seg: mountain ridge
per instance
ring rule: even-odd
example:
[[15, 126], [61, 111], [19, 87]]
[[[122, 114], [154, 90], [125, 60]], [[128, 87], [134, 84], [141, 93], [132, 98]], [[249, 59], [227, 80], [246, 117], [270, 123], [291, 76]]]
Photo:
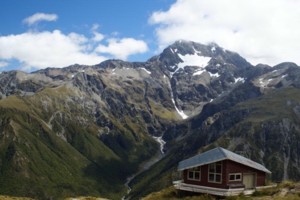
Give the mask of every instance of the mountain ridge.
[[[206, 45], [185, 41], [178, 41], [168, 47], [159, 55], [151, 58], [145, 62], [130, 62], [119, 60], [108, 60], [94, 66], [74, 65], [64, 68], [49, 68], [29, 73], [19, 71], [1, 72], [0, 77], [0, 153], [0, 193], [9, 195], [13, 194], [44, 199], [57, 198], [78, 195], [86, 195], [101, 196], [113, 199], [119, 199], [125, 194], [127, 189], [124, 185], [127, 178], [138, 171], [141, 163], [146, 162], [163, 153], [164, 157], [130, 183], [132, 190], [128, 198], [138, 198], [152, 191], [171, 184], [170, 174], [180, 160], [215, 145], [235, 150], [245, 151], [252, 159], [265, 163], [272, 158], [277, 159], [278, 166], [272, 161], [269, 167], [278, 174], [273, 180], [287, 179], [291, 177], [300, 178], [296, 154], [299, 150], [298, 144], [292, 144], [288, 153], [287, 143], [274, 140], [273, 134], [282, 139], [287, 138], [292, 142], [299, 136], [297, 119], [299, 112], [298, 94], [300, 75], [300, 68], [292, 63], [283, 63], [272, 67], [265, 65], [253, 66], [236, 53], [224, 49], [215, 44]], [[162, 150], [154, 137], [162, 137], [166, 144]], [[270, 144], [258, 135], [269, 131]], [[276, 104], [278, 113], [269, 104], [270, 102]], [[264, 144], [251, 149], [249, 144], [260, 144]], [[276, 114], [277, 118], [270, 117], [268, 113]], [[274, 144], [283, 147], [278, 151]], [[269, 147], [261, 153], [262, 146]], [[281, 167], [283, 159], [288, 164]], [[265, 107], [256, 106], [262, 102]], [[283, 131], [276, 133], [280, 126]], [[231, 141], [238, 141], [235, 146]], [[250, 135], [257, 135], [257, 139]], [[248, 137], [249, 141], [242, 138]], [[262, 126], [266, 128], [256, 128]]]

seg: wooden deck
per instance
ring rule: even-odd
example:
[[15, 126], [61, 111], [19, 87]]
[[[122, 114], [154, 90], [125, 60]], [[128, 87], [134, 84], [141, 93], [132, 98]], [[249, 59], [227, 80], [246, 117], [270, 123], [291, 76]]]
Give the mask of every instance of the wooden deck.
[[[243, 188], [239, 188], [225, 189], [208, 187], [189, 184], [184, 183], [180, 181], [174, 181], [173, 183], [175, 188], [179, 190], [189, 191], [192, 192], [208, 194], [220, 196], [236, 196], [244, 192], [246, 190]], [[253, 190], [252, 194], [254, 192]]]
[[237, 196], [243, 193], [245, 195], [251, 195], [257, 190], [259, 190], [267, 188], [276, 187], [276, 185], [264, 186], [258, 187], [255, 189], [249, 189], [245, 190], [245, 188], [231, 188], [227, 189], [208, 187], [204, 186], [194, 185], [185, 183], [181, 180], [177, 181], [173, 181], [173, 184], [176, 189], [181, 190], [199, 193], [209, 194], [213, 195], [222, 196]]

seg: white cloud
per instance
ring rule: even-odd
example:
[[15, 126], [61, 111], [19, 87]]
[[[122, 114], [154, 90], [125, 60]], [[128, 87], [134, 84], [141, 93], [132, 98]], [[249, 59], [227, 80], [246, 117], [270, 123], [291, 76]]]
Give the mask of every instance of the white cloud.
[[26, 24], [30, 26], [37, 23], [41, 21], [56, 21], [58, 18], [59, 17], [55, 14], [39, 13], [37, 13], [33, 15], [24, 19], [23, 22]]
[[9, 65], [9, 63], [2, 61], [0, 61], [0, 68], [5, 67]]
[[183, 39], [204, 43], [215, 42], [223, 47], [237, 52], [254, 64], [263, 63], [274, 65], [284, 61], [291, 61], [300, 64], [300, 59], [299, 55], [300, 45], [299, 41], [300, 29], [299, 22], [300, 16], [300, 1], [294, 0], [267, 0], [263, 1], [257, 0], [226, 0], [178, 0], [166, 11], [158, 11], [153, 13], [149, 20], [151, 24], [156, 25], [156, 34], [160, 48], [163, 48], [176, 40]]
[[104, 39], [104, 35], [98, 32], [93, 32], [94, 36], [93, 39], [95, 42], [99, 42], [103, 40]]
[[54, 30], [53, 32], [29, 32], [17, 35], [0, 36], [0, 59], [4, 59], [8, 61], [10, 59], [15, 59], [19, 61], [23, 64], [25, 68], [29, 69], [34, 68], [57, 67], [62, 67], [77, 63], [80, 64], [85, 64], [89, 65], [96, 64], [106, 59], [105, 57], [97, 55], [96, 53], [91, 52], [87, 52], [87, 46], [88, 40], [85, 36], [73, 33], [66, 35], [62, 33], [58, 30]]
[[96, 52], [103, 53], [107, 53], [112, 55], [116, 58], [122, 59], [126, 60], [127, 59], [129, 55], [134, 54], [143, 53], [147, 51], [148, 51], [148, 47], [146, 43], [145, 42], [141, 40], [137, 40], [132, 38], [128, 38], [118, 39], [113, 38], [108, 40], [108, 46], [100, 45], [96, 48]]
[[127, 57], [133, 54], [142, 53], [146, 52], [148, 49], [147, 45], [144, 41], [131, 38], [113, 39], [109, 38], [107, 39], [108, 45], [104, 45], [100, 42], [104, 39], [99, 36], [103, 34], [96, 32], [100, 35], [95, 35], [96, 29], [92, 29], [94, 35], [89, 38], [83, 35], [74, 32], [67, 34], [62, 33], [60, 30], [37, 32], [27, 32], [20, 34], [14, 35], [0, 36], [0, 61], [3, 60], [6, 62], [0, 62], [0, 66], [9, 66], [11, 61], [15, 60], [21, 63], [23, 70], [31, 70], [49, 67], [65, 67], [76, 63], [79, 64], [92, 65], [97, 64], [109, 58], [127, 59]]
[[[30, 31], [20, 34], [0, 35], [0, 67], [11, 67], [12, 62], [20, 63], [22, 69], [28, 71], [50, 67], [63, 67], [78, 63], [76, 64], [92, 65], [97, 64], [109, 58], [127, 59], [127, 57], [134, 54], [147, 52], [148, 48], [147, 44], [143, 41], [132, 38], [123, 38], [117, 39], [106, 36], [98, 31], [99, 27], [99, 24], [94, 24], [91, 28], [92, 37], [87, 37], [84, 35], [73, 32], [68, 34], [63, 33], [59, 30], [49, 31]], [[29, 25], [35, 24], [41, 21], [55, 21], [58, 17], [54, 14], [37, 13], [27, 18], [23, 22]], [[107, 45], [102, 44], [104, 39], [106, 39]]]
[[99, 26], [98, 24], [94, 24], [92, 27], [92, 29], [91, 29], [94, 36], [92, 39], [93, 41], [98, 42], [102, 41], [105, 37], [105, 36], [97, 31], [99, 27]]

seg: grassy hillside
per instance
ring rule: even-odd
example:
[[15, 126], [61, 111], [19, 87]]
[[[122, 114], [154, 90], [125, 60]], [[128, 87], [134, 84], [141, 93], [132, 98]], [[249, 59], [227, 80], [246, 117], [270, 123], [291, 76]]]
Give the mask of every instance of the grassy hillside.
[[77, 91], [71, 88], [60, 87], [56, 88], [47, 88], [32, 96], [10, 96], [0, 101], [0, 194], [26, 196], [41, 199], [53, 198], [58, 199], [70, 196], [84, 196], [89, 195], [107, 197], [111, 199], [120, 199], [127, 189], [124, 185], [127, 176], [135, 172], [142, 161], [151, 158], [158, 150], [156, 142], [140, 130], [144, 123], [133, 123], [131, 118], [127, 118], [124, 114], [124, 120], [114, 121], [114, 116], [109, 116], [112, 124], [111, 134], [102, 134], [106, 129], [99, 126], [92, 115], [90, 109], [87, 104], [91, 101], [88, 97], [81, 96], [82, 100], [78, 100]]

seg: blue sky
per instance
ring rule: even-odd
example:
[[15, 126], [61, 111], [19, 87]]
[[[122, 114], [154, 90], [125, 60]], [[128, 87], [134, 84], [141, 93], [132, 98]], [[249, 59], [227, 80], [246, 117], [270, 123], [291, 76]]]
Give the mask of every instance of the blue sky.
[[214, 42], [225, 48], [238, 52], [253, 64], [263, 63], [274, 65], [284, 61], [290, 61], [300, 64], [298, 53], [300, 49], [299, 37], [300, 33], [300, 1], [294, 0], [225, 0], [131, 0], [127, 1], [121, 0], [0, 0], [0, 71], [15, 69], [30, 71], [48, 67], [64, 67], [75, 63], [91, 65], [96, 64], [106, 59], [115, 58], [132, 61], [145, 61], [159, 52], [168, 45], [179, 39], [191, 40], [202, 43]]
[[1, 34], [4, 35], [14, 33], [20, 33], [27, 31], [28, 27], [22, 23], [22, 20], [27, 17], [39, 12], [44, 13], [56, 13], [60, 18], [54, 23], [44, 24], [40, 26], [40, 28], [49, 29], [59, 29], [65, 31], [78, 31], [87, 32], [87, 27], [96, 23], [100, 25], [106, 33], [122, 31], [122, 34], [127, 35], [138, 36], [150, 30], [150, 26], [147, 24], [147, 20], [154, 11], [167, 9], [175, 0], [132, 0], [128, 1], [118, 0], [62, 0], [21, 0], [2, 0], [0, 9], [1, 25]]
[[[154, 35], [154, 27], [147, 22], [152, 13], [158, 10], [167, 10], [171, 4], [175, 2], [174, 0], [132, 0], [128, 1], [118, 0], [65, 0], [61, 1], [49, 0], [2, 0], [0, 3], [0, 14], [1, 22], [0, 37], [12, 35], [17, 35], [28, 32], [41, 32], [58, 30], [65, 35], [72, 33], [80, 34], [88, 38], [93, 37], [93, 27], [97, 27], [97, 32], [101, 33], [106, 39], [117, 38], [132, 38], [143, 41], [147, 44], [148, 50], [141, 53], [131, 54], [125, 59], [132, 61], [144, 61], [154, 55], [156, 50], [156, 45]], [[1, 69], [0, 71], [4, 70], [15, 69], [34, 70], [38, 68], [42, 68], [45, 66], [31, 66], [20, 59], [0, 59], [0, 62], [9, 64]], [[53, 21], [39, 21], [38, 23], [31, 25], [24, 23], [24, 19], [36, 13], [55, 14], [58, 18]], [[115, 56], [104, 53], [106, 58], [112, 58]], [[100, 43], [107, 45], [108, 41], [104, 40]], [[54, 67], [60, 67], [56, 65]]]

